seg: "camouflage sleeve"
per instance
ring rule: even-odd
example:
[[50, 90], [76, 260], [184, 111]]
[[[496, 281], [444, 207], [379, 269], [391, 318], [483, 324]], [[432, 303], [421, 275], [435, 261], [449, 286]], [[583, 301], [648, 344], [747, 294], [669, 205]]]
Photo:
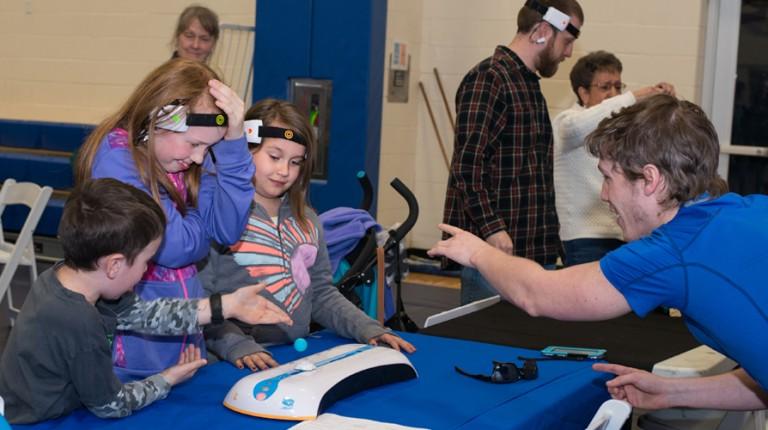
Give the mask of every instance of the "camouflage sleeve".
[[162, 298], [150, 301], [137, 301], [130, 307], [117, 314], [117, 330], [129, 330], [147, 334], [166, 335], [178, 335], [199, 333], [201, 329], [197, 322], [197, 314], [198, 300], [192, 300], [172, 298]]
[[104, 405], [94, 406], [87, 406], [92, 413], [101, 418], [120, 418], [130, 415], [133, 411], [138, 410], [158, 400], [164, 399], [170, 391], [171, 386], [159, 373], [150, 377], [140, 381], [136, 381], [124, 384], [120, 390], [112, 400]]

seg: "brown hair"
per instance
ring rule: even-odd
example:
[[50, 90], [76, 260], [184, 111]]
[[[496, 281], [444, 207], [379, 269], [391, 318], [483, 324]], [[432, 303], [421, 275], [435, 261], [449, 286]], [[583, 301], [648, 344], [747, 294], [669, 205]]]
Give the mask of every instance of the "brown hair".
[[178, 37], [188, 29], [194, 19], [198, 19], [204, 30], [210, 34], [214, 41], [214, 49], [218, 39], [220, 30], [218, 17], [216, 13], [210, 9], [199, 5], [190, 5], [182, 11], [178, 19], [171, 43], [175, 49], [177, 46]]
[[[208, 90], [208, 80], [219, 79], [215, 72], [208, 66], [198, 61], [177, 58], [168, 61], [153, 71], [143, 80], [124, 104], [118, 111], [101, 122], [89, 136], [79, 150], [75, 167], [75, 179], [78, 184], [91, 178], [94, 160], [103, 139], [115, 128], [122, 128], [127, 131], [130, 150], [136, 167], [143, 183], [148, 187], [153, 198], [159, 203], [161, 193], [166, 193], [174, 202], [181, 213], [185, 214], [187, 205], [196, 206], [202, 166], [194, 164], [184, 173], [187, 195], [183, 197], [171, 183], [162, 167], [157, 161], [154, 154], [156, 117], [155, 112], [162, 107], [172, 103], [180, 103], [188, 107], [190, 112], [201, 106], [214, 111], [220, 112]], [[142, 132], [146, 134], [146, 141], [141, 138]]]
[[62, 244], [64, 256], [64, 264], [73, 269], [91, 271], [96, 269], [99, 258], [116, 253], [123, 254], [131, 266], [136, 258], [152, 241], [161, 237], [165, 227], [165, 217], [162, 209], [148, 194], [132, 186], [111, 178], [102, 178], [83, 182], [74, 189], [65, 204], [58, 232], [58, 236]]
[[570, 81], [573, 92], [575, 93], [579, 104], [583, 106], [578, 90], [581, 87], [589, 90], [596, 72], [622, 72], [622, 63], [616, 56], [611, 53], [600, 50], [588, 54], [580, 58], [573, 67], [570, 73]]
[[[309, 226], [305, 213], [305, 207], [308, 203], [308, 188], [310, 183], [316, 143], [315, 135], [307, 117], [299, 111], [298, 107], [289, 102], [275, 99], [264, 99], [253, 105], [245, 114], [245, 120], [259, 119], [263, 121], [263, 126], [272, 126], [278, 122], [283, 124], [299, 135], [306, 143], [306, 157], [301, 166], [299, 175], [288, 191], [288, 197], [292, 212], [303, 229], [308, 230]], [[260, 150], [260, 145], [249, 144], [251, 151], [256, 152]]]
[[[584, 21], [584, 15], [581, 7], [576, 0], [538, 0], [539, 3], [545, 7], [552, 7], [572, 17], [576, 17], [583, 25]], [[529, 33], [537, 23], [542, 22], [543, 16], [533, 9], [524, 5], [518, 13], [517, 20], [517, 33]]]
[[727, 185], [717, 172], [719, 157], [719, 144], [715, 128], [698, 105], [668, 95], [660, 94], [645, 99], [601, 121], [597, 129], [587, 137], [586, 144], [591, 154], [602, 159], [614, 161], [630, 182], [643, 178], [643, 166], [650, 164], [657, 167], [665, 179], [668, 194], [660, 204], [670, 206], [692, 200], [706, 192], [712, 197], [717, 197], [727, 192]]

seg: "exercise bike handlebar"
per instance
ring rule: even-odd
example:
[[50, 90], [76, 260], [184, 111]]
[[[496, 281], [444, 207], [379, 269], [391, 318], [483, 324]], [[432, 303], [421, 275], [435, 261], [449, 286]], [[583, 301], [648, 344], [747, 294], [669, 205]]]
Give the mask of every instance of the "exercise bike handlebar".
[[396, 229], [390, 232], [391, 238], [393, 241], [397, 242], [401, 241], [406, 234], [414, 227], [419, 215], [419, 205], [414, 195], [408, 187], [397, 178], [394, 178], [390, 184], [401, 197], [407, 202], [408, 208], [408, 215], [404, 222]]
[[[398, 178], [394, 178], [390, 184], [407, 203], [409, 210], [408, 215], [401, 225], [396, 229], [389, 231], [389, 237], [383, 247], [386, 251], [399, 242], [414, 226], [419, 214], [419, 208], [415, 197], [408, 187], [403, 184]], [[358, 279], [362, 273], [366, 271], [375, 264], [375, 260], [369, 257], [374, 254], [376, 246], [376, 237], [374, 231], [370, 231], [366, 234], [364, 247], [358, 258], [352, 263], [350, 268], [337, 284], [342, 291], [353, 285]], [[358, 173], [358, 179], [363, 186], [363, 179]], [[370, 185], [367, 175], [364, 180]]]
[[359, 208], [365, 211], [369, 211], [372, 205], [373, 197], [373, 188], [370, 179], [364, 170], [360, 170], [356, 175], [359, 183], [363, 192], [363, 197]]

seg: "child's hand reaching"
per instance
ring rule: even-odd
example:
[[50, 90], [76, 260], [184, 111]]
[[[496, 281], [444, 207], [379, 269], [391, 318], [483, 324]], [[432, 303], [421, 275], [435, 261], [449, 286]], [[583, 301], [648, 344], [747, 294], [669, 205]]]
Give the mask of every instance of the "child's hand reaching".
[[261, 296], [259, 292], [265, 288], [266, 284], [261, 283], [241, 288], [232, 293], [223, 295], [222, 300], [223, 313], [225, 318], [235, 318], [243, 322], [251, 324], [272, 324], [283, 323], [289, 325], [293, 324], [292, 320], [284, 311], [267, 299]]
[[192, 377], [196, 372], [200, 368], [206, 364], [207, 360], [201, 358], [201, 354], [200, 349], [193, 345], [189, 345], [180, 355], [178, 363], [160, 373], [160, 374], [172, 387]]
[[229, 87], [223, 83], [217, 80], [209, 80], [210, 93], [215, 98], [215, 104], [228, 116], [228, 128], [224, 138], [227, 140], [232, 140], [240, 138], [244, 135], [244, 124], [243, 126], [245, 108], [243, 100]]
[[413, 353], [416, 349], [413, 345], [403, 339], [390, 333], [386, 333], [376, 337], [369, 340], [369, 344], [377, 345], [381, 342], [386, 344], [392, 348], [398, 351], [402, 350], [409, 353]]
[[275, 361], [269, 353], [261, 351], [263, 352], [258, 352], [244, 356], [236, 360], [235, 364], [239, 369], [243, 369], [246, 365], [250, 370], [254, 371], [277, 367], [279, 363]]

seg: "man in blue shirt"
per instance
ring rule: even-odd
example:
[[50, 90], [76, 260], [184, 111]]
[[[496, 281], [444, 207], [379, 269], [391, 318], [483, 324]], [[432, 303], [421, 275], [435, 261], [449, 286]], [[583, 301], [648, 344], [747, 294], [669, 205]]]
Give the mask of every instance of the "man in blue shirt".
[[726, 194], [726, 184], [717, 173], [719, 146], [715, 129], [698, 106], [668, 95], [656, 95], [624, 109], [603, 122], [587, 139], [588, 150], [599, 159], [598, 167], [603, 176], [601, 199], [608, 202], [627, 243], [598, 261], [549, 272], [532, 261], [506, 255], [471, 234], [446, 224], [439, 228], [453, 236], [434, 245], [429, 255], [444, 255], [464, 265], [477, 268], [503, 297], [532, 315], [568, 320], [599, 320], [613, 318], [632, 311], [642, 316], [662, 305], [680, 309], [690, 330], [699, 340], [740, 363], [739, 369], [709, 378], [662, 378], [644, 371], [611, 364], [595, 364], [594, 369], [619, 375], [607, 383], [610, 394], [641, 408], [689, 407], [748, 410], [768, 407], [768, 345], [768, 288], [764, 288], [768, 271], [768, 197]]

